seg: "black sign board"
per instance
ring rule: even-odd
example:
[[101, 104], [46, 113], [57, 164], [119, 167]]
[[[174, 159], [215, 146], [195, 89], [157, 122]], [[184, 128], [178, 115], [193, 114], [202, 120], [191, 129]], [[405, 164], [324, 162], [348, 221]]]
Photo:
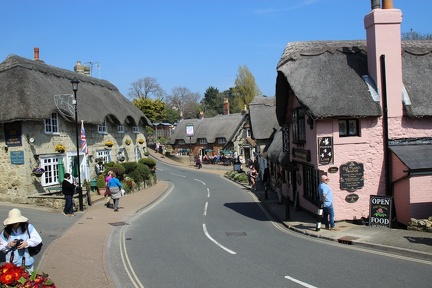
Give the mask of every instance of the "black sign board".
[[392, 197], [388, 196], [378, 196], [370, 195], [370, 209], [369, 222], [369, 226], [376, 227], [391, 227], [392, 202]]
[[24, 151], [11, 151], [10, 154], [10, 160], [11, 164], [17, 165], [21, 165], [24, 164]]
[[282, 134], [283, 148], [283, 152], [289, 152], [289, 127], [285, 126], [283, 127], [282, 128]]
[[353, 162], [349, 162], [340, 166], [340, 190], [346, 190], [352, 192], [356, 191], [357, 189], [361, 189], [364, 185], [364, 167], [362, 163], [358, 163], [354, 161]]
[[333, 163], [333, 138], [331, 137], [318, 137], [318, 142], [319, 164], [322, 165]]
[[349, 203], [354, 203], [358, 201], [359, 197], [358, 195], [354, 193], [352, 193], [348, 194], [345, 198], [345, 201]]
[[22, 146], [21, 135], [21, 127], [20, 122], [13, 122], [11, 123], [5, 123], [4, 125], [5, 141], [6, 145], [10, 147], [15, 146]]
[[337, 173], [339, 170], [339, 168], [337, 167], [329, 167], [328, 169], [328, 173]]
[[292, 151], [292, 155], [293, 159], [300, 161], [306, 162], [310, 162], [311, 161], [310, 150], [299, 149], [297, 148], [293, 148]]

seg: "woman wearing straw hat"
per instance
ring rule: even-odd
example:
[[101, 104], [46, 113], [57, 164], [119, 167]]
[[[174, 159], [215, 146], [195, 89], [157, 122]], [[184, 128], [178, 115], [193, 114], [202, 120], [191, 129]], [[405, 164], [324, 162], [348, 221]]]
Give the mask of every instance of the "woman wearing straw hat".
[[12, 262], [17, 266], [24, 265], [26, 270], [32, 273], [33, 269], [34, 258], [28, 253], [28, 247], [35, 247], [43, 241], [42, 240], [39, 234], [32, 224], [28, 224], [28, 218], [24, 217], [19, 209], [15, 208], [9, 211], [8, 218], [4, 222], [5, 227], [0, 234], [0, 249], [6, 253], [6, 262]]

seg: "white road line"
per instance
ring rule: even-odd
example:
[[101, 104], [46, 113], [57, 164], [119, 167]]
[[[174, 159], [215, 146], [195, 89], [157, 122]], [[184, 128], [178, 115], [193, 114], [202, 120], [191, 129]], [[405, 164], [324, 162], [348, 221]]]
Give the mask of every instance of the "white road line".
[[206, 185], [205, 182], [202, 181], [198, 179], [194, 179], [194, 180], [199, 182], [203, 184], [204, 185]]
[[169, 173], [169, 174], [180, 177], [185, 177], [187, 176], [173, 173]]
[[312, 288], [316, 288], [316, 286], [311, 285], [304, 282], [298, 280], [289, 276], [285, 276], [285, 278], [301, 285], [305, 287]]
[[205, 203], [204, 211], [203, 215], [206, 216], [207, 214], [207, 212], [208, 202]]
[[207, 189], [207, 193], [208, 192], [207, 196], [209, 199], [210, 195], [210, 191], [208, 187]]
[[211, 241], [224, 250], [231, 254], [235, 255], [237, 253], [225, 247], [212, 238], [207, 231], [206, 226], [206, 224], [203, 224], [203, 229], [205, 234]]

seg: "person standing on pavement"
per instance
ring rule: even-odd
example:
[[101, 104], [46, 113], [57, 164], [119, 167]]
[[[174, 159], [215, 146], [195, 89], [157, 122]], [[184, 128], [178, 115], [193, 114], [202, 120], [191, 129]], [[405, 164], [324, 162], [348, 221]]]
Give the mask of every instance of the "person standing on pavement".
[[325, 227], [326, 229], [335, 230], [336, 230], [334, 220], [335, 213], [334, 212], [332, 191], [329, 185], [328, 186], [329, 179], [326, 175], [322, 175], [321, 178], [321, 182], [319, 186], [319, 195], [323, 210], [323, 216]]
[[73, 194], [74, 196], [76, 186], [72, 183], [70, 182], [71, 174], [69, 173], [65, 173], [64, 175], [64, 179], [62, 183], [62, 193], [64, 194], [65, 200], [65, 204], [63, 214], [66, 216], [75, 216], [73, 206]]
[[105, 206], [109, 208], [110, 207], [112, 206], [111, 202], [110, 191], [108, 185], [109, 180], [113, 179], [112, 178], [112, 173], [114, 172], [110, 170], [109, 172], [108, 170], [107, 177], [105, 179], [106, 184], [106, 188], [104, 197], [107, 197], [107, 202], [106, 200]]
[[5, 227], [1, 233], [0, 238], [0, 250], [6, 253], [6, 262], [12, 262], [14, 265], [19, 266], [24, 265], [26, 270], [31, 272], [35, 269], [33, 267], [34, 259], [28, 252], [28, 247], [35, 247], [43, 241], [41, 237], [33, 225], [28, 222], [28, 218], [24, 217], [19, 209], [15, 208], [9, 211], [8, 218], [4, 222]]
[[114, 206], [114, 212], [118, 212], [118, 208], [119, 200], [121, 196], [121, 193], [122, 185], [114, 172], [110, 175], [113, 177], [109, 180], [108, 185], [108, 187], [110, 191], [111, 195], [112, 200], [113, 198]]
[[256, 182], [258, 175], [258, 173], [256, 169], [255, 170], [255, 166], [251, 165], [250, 170], [250, 179], [252, 187], [252, 189], [256, 191]]

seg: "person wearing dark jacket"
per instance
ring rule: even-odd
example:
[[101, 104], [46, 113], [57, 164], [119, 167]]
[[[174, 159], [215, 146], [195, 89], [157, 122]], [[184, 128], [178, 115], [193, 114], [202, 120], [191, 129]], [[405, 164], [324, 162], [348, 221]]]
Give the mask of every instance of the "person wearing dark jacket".
[[63, 182], [62, 183], [62, 193], [64, 194], [65, 200], [64, 215], [67, 216], [75, 216], [73, 208], [73, 195], [75, 191], [76, 186], [72, 183], [70, 181], [71, 176], [70, 173], [65, 173]]

